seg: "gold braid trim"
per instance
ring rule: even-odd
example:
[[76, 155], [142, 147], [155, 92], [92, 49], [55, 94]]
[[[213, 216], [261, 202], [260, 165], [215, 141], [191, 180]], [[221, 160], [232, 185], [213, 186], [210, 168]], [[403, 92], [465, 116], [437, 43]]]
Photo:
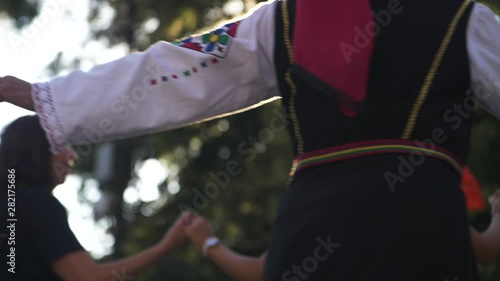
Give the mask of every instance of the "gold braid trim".
[[[289, 102], [289, 108], [293, 129], [297, 142], [297, 152], [299, 155], [303, 153], [303, 139], [301, 134], [300, 127], [295, 107], [295, 103], [297, 91], [297, 87], [293, 81], [290, 69], [288, 69], [285, 75], [285, 79], [290, 87], [291, 94]], [[288, 55], [290, 64], [293, 64], [294, 58], [293, 48], [290, 37], [290, 18], [287, 5], [287, 1], [281, 1], [282, 6], [282, 10], [284, 31], [284, 43], [287, 50]]]
[[446, 34], [437, 52], [433, 61], [430, 69], [425, 79], [416, 101], [412, 109], [407, 121], [406, 126], [402, 135], [401, 139], [410, 139], [415, 127], [419, 114], [426, 99], [428, 95], [444, 56], [446, 52], [460, 20], [471, 2], [471, 0], [465, 0], [460, 7], [449, 26]]

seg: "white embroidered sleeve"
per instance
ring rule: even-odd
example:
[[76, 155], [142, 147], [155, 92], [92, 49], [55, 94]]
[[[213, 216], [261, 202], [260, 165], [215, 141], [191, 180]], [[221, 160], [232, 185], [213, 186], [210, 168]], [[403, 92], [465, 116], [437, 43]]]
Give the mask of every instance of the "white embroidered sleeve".
[[467, 33], [467, 40], [471, 74], [471, 88], [482, 107], [500, 119], [500, 22], [492, 10], [481, 4], [476, 3], [470, 18]]
[[257, 7], [246, 18], [202, 35], [193, 36], [175, 44], [163, 42], [157, 43], [145, 52], [132, 54], [116, 61], [95, 67], [87, 73], [78, 71], [45, 83], [35, 84], [32, 93], [36, 111], [38, 112], [54, 152], [70, 144], [91, 143], [134, 136], [181, 127], [192, 123], [214, 118], [250, 108], [278, 97], [279, 93], [273, 60], [275, 11], [277, 2], [270, 1]]

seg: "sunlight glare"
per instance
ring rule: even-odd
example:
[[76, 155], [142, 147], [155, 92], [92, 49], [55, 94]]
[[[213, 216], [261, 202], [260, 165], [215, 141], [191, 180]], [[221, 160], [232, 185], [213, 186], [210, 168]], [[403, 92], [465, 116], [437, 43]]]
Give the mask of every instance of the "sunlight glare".
[[151, 202], [160, 199], [160, 194], [158, 189], [158, 185], [164, 181], [168, 175], [168, 171], [166, 167], [159, 161], [155, 159], [148, 159], [143, 162], [137, 172], [139, 179], [138, 185], [139, 189], [139, 196], [142, 202]]

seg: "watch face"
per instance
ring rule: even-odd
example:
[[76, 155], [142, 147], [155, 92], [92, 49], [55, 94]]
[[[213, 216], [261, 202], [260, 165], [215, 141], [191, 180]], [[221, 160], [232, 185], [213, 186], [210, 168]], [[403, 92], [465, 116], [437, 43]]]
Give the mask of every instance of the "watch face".
[[209, 247], [217, 245], [219, 241], [218, 240], [217, 238], [209, 238], [206, 242]]

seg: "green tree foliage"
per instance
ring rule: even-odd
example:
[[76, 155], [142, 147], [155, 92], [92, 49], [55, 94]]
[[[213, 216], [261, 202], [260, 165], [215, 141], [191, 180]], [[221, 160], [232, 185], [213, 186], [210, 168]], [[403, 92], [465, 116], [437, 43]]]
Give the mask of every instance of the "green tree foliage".
[[[206, 27], [212, 25], [217, 21], [231, 17], [224, 12], [223, 5], [229, 1], [195, 0], [176, 1], [174, 0], [158, 1], [154, 0], [118, 0], [114, 1], [100, 0], [92, 0], [94, 5], [92, 11], [90, 19], [91, 24], [103, 12], [102, 5], [110, 5], [116, 13], [110, 26], [103, 30], [96, 30], [95, 35], [99, 37], [103, 36], [110, 40], [111, 44], [126, 42], [131, 43], [133, 49], [143, 50], [148, 47], [151, 43], [160, 40], [172, 41]], [[145, 30], [144, 24], [156, 22], [158, 27], [151, 31]], [[257, 1], [246, 1], [248, 8]]]

